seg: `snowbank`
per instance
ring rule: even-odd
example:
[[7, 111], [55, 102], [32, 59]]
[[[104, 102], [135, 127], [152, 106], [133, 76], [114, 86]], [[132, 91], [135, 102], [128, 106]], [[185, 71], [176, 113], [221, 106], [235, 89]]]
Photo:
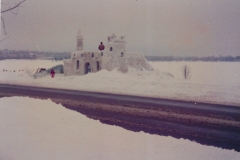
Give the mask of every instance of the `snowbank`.
[[[5, 60], [0, 62], [0, 83], [5, 84], [13, 84], [46, 87], [71, 89], [78, 90], [101, 92], [122, 94], [129, 95], [135, 95], [151, 97], [181, 100], [212, 103], [231, 105], [240, 106], [240, 62], [160, 62], [150, 62], [154, 69], [153, 71], [137, 70], [129, 67], [129, 72], [124, 74], [114, 70], [110, 72], [105, 70], [102, 70], [96, 73], [92, 73], [82, 76], [68, 76], [58, 75], [54, 78], [46, 77], [35, 79], [26, 72], [3, 72], [3, 68], [5, 69], [9, 68], [12, 70], [16, 70], [19, 68], [35, 69], [40, 67], [47, 68], [63, 63], [61, 62], [54, 62], [46, 60], [38, 60], [34, 61], [30, 60]], [[184, 65], [188, 65], [191, 69], [191, 78], [188, 80], [184, 80], [181, 69]]]
[[207, 160], [216, 159], [221, 160], [230, 159], [234, 160], [240, 159], [240, 154], [232, 150], [226, 150], [209, 146], [204, 146], [188, 140], [178, 139], [139, 132], [137, 133], [125, 130], [119, 127], [102, 124], [98, 121], [89, 119], [77, 112], [66, 109], [59, 104], [55, 104], [50, 100], [42, 100], [24, 97], [12, 97], [8, 98], [0, 98], [0, 159], [7, 160], [12, 159], [25, 160], [29, 159], [40, 160], [49, 160], [56, 159], [60, 160], [73, 159], [99, 160], [128, 159], [171, 159], [198, 160], [202, 159]]

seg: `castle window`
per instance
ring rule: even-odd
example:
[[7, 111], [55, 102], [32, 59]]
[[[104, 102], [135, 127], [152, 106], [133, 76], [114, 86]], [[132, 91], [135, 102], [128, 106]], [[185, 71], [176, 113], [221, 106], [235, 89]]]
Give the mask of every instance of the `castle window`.
[[83, 57], [83, 54], [81, 54], [81, 57]]
[[114, 48], [110, 47], [110, 51], [114, 50], [112, 49]]
[[79, 59], [78, 61], [77, 59], [76, 69], [78, 70], [80, 65]]
[[94, 53], [92, 53], [92, 57], [94, 57]]
[[124, 53], [122, 52], [121, 52], [121, 56], [122, 58]]
[[100, 64], [98, 60], [97, 62], [97, 71], [101, 70], [100, 69]]
[[77, 45], [80, 46], [82, 46], [82, 42], [80, 41], [78, 41]]

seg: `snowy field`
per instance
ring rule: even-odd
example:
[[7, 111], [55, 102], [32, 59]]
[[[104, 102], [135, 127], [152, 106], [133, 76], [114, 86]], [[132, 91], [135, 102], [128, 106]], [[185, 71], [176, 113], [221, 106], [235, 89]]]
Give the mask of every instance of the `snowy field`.
[[[63, 61], [54, 62], [47, 60], [4, 60], [0, 62], [0, 83], [5, 84], [13, 84], [45, 87], [60, 88], [79, 90], [122, 94], [129, 95], [135, 95], [160, 98], [181, 100], [222, 104], [240, 106], [240, 62], [157, 62], [150, 62], [155, 70], [153, 71], [138, 71], [130, 68], [128, 73], [123, 74], [115, 70], [111, 72], [103, 70], [96, 73], [92, 73], [82, 76], [70, 76], [66, 77], [62, 75], [58, 75], [54, 78], [50, 78], [50, 76], [34, 79], [33, 74], [37, 68], [49, 68], [59, 64], [63, 64]], [[191, 78], [188, 80], [184, 80], [181, 68], [185, 65], [188, 65], [191, 69]], [[3, 73], [3, 69], [8, 71]]]
[[162, 159], [163, 160], [215, 160], [240, 160], [240, 153], [232, 150], [226, 150], [210, 146], [201, 145], [187, 140], [148, 134], [141, 132], [131, 132], [116, 126], [107, 125], [103, 124], [96, 120], [92, 120], [77, 112], [64, 108], [61, 104], [57, 104], [49, 100], [42, 100], [25, 97], [10, 97], [6, 98], [0, 98], [0, 152], [0, 160], [7, 160], [67, 160], [79, 159], [88, 160], [116, 160], [120, 159], [143, 160], [147, 159], [156, 160]]

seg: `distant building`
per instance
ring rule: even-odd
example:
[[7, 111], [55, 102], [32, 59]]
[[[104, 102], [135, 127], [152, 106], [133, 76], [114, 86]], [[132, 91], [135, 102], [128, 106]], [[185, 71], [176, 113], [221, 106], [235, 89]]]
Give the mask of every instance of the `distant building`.
[[126, 52], [126, 45], [125, 36], [121, 36], [118, 40], [116, 35], [109, 36], [107, 45], [103, 47], [101, 46], [99, 51], [83, 51], [83, 39], [84, 39], [81, 33], [81, 31], [79, 31], [76, 37], [77, 41], [77, 51], [71, 53], [71, 59], [65, 60], [64, 61], [64, 73], [66, 76], [75, 75], [82, 75], [86, 74], [90, 72], [96, 72], [100, 70], [105, 69], [109, 71], [116, 69], [124, 73], [128, 72], [128, 68], [135, 68], [139, 70], [153, 70], [153, 68], [147, 61], [141, 53], [132, 53]]

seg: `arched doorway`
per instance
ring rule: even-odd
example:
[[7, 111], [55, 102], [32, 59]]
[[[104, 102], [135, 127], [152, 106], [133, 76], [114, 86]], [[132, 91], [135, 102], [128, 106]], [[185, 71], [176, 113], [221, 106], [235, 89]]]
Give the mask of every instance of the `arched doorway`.
[[100, 64], [98, 60], [97, 62], [97, 71], [101, 70], [100, 69]]
[[79, 59], [78, 61], [77, 59], [76, 69], [78, 70], [80, 65]]
[[90, 73], [91, 73], [91, 66], [89, 62], [88, 62], [86, 63], [85, 64], [85, 74]]

